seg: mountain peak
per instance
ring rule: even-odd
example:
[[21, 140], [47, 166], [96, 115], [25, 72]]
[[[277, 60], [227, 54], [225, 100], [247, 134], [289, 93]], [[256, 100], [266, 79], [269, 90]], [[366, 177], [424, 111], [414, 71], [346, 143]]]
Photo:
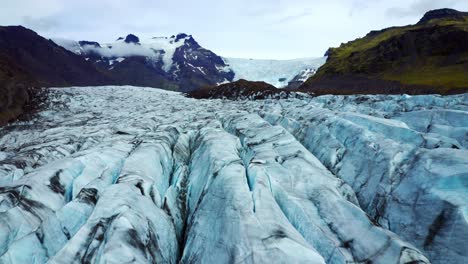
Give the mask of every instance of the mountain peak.
[[420, 24], [428, 22], [431, 20], [436, 19], [448, 19], [448, 18], [457, 20], [461, 20], [468, 16], [468, 12], [461, 12], [454, 9], [445, 8], [441, 9], [437, 9], [426, 12], [422, 19], [417, 23]]
[[132, 34], [128, 34], [125, 39], [124, 41], [127, 43], [130, 43], [139, 44], [139, 40], [140, 41], [138, 37]]
[[192, 36], [184, 33], [181, 33], [177, 34], [175, 37], [174, 35], [175, 41], [175, 42], [179, 42], [178, 41], [186, 38], [188, 37], [192, 38], [190, 37]]
[[191, 35], [184, 33], [178, 33], [177, 35], [173, 35], [169, 38], [175, 43], [178, 43], [176, 42], [182, 41], [182, 44], [189, 48], [201, 48], [201, 46], [195, 40], [192, 35]]

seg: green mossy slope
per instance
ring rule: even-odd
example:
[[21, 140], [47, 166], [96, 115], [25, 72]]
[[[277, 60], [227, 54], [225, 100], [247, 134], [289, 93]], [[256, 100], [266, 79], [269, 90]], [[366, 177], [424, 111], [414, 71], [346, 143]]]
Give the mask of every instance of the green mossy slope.
[[371, 32], [364, 37], [344, 44], [337, 48], [330, 48], [327, 52], [328, 58], [326, 64], [321, 67], [316, 74], [307, 81], [301, 88], [321, 93], [399, 93], [403, 92], [412, 94], [417, 93], [439, 93], [444, 94], [468, 91], [468, 13], [447, 9], [429, 11], [418, 24], [401, 27], [395, 27]]

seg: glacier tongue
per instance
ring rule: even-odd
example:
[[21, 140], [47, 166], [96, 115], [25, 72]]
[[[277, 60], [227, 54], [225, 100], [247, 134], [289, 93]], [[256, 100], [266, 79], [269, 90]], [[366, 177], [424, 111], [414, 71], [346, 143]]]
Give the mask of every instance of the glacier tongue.
[[350, 263], [354, 262], [403, 263], [463, 263], [468, 261], [466, 245], [468, 235], [467, 210], [468, 155], [467, 150], [468, 116], [467, 95], [449, 96], [324, 96], [313, 98], [251, 101], [193, 100], [173, 92], [137, 87], [84, 87], [52, 89], [48, 107], [30, 122], [16, 123], [0, 129], [0, 263], [120, 263], [124, 262], [147, 263], [265, 263]]

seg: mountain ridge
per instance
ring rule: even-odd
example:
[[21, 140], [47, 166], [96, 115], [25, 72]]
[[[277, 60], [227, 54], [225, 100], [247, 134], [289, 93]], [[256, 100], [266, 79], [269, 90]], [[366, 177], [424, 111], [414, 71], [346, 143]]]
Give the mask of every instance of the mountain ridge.
[[0, 90], [1, 94], [0, 105], [0, 124], [4, 124], [8, 121], [16, 118], [23, 113], [26, 105], [39, 96], [37, 87], [102, 85], [112, 82], [110, 78], [96, 69], [93, 65], [86, 61], [81, 57], [72, 53], [57, 45], [53, 42], [42, 37], [33, 31], [21, 26], [8, 26], [6, 27], [0, 27]]
[[233, 80], [233, 72], [225, 70], [226, 66], [222, 58], [211, 51], [200, 46], [191, 35], [180, 33], [169, 37], [155, 37], [144, 41], [134, 34], [129, 34], [125, 37], [119, 37], [115, 42], [103, 44], [93, 41], [76, 41], [56, 39], [54, 41], [71, 51], [85, 58], [92, 63], [99, 69], [107, 72], [122, 84], [155, 87], [171, 90], [184, 91], [190, 91], [204, 86]]
[[[122, 66], [123, 60], [140, 56], [152, 62], [149, 68], [157, 71], [171, 81], [180, 83], [189, 89], [176, 89], [186, 92], [202, 87], [243, 79], [251, 81], [264, 81], [280, 88], [289, 88], [291, 81], [295, 88], [305, 81], [304, 74], [313, 74], [326, 60], [322, 57], [313, 57], [284, 60], [235, 58], [220, 56], [200, 46], [193, 36], [183, 33], [168, 37], [155, 37], [143, 40], [132, 34], [126, 37], [119, 37], [115, 43], [100, 43], [93, 41], [78, 41], [59, 39], [54, 39], [58, 44], [75, 53], [85, 57], [104, 70], [115, 70], [116, 66]], [[196, 85], [183, 81], [195, 77], [202, 77], [203, 75], [214, 76], [210, 82], [196, 82]], [[122, 43], [139, 45], [136, 47], [128, 45], [128, 52], [122, 52]], [[163, 64], [158, 64], [159, 56], [152, 51], [161, 51]], [[130, 36], [139, 39], [132, 42], [125, 41]], [[117, 45], [119, 52], [108, 51], [109, 46], [115, 49]], [[144, 86], [161, 87], [157, 85], [145, 84]], [[151, 46], [153, 42], [163, 42]], [[148, 51], [145, 46], [153, 50]], [[123, 74], [117, 74], [119, 78]], [[120, 59], [117, 63], [115, 59]]]
[[365, 36], [341, 45], [337, 48], [330, 48], [327, 52], [328, 57], [327, 61], [317, 72], [302, 85], [301, 89], [312, 91], [319, 94], [334, 93], [341, 94], [368, 93], [408, 93], [412, 94], [425, 93], [433, 93], [448, 94], [468, 91], [468, 17], [465, 12], [441, 10], [429, 11], [419, 24], [400, 27], [392, 27], [377, 31], [372, 31]]

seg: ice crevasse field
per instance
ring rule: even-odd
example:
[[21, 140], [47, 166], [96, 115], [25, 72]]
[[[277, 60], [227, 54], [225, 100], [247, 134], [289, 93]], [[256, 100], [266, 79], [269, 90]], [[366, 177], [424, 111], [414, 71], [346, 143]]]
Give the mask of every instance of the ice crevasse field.
[[13, 123], [0, 129], [0, 263], [468, 263], [468, 94], [448, 96], [367, 95], [310, 97], [248, 101], [210, 100], [195, 100], [178, 93], [149, 88], [108, 86], [51, 89], [46, 106], [32, 121]]

